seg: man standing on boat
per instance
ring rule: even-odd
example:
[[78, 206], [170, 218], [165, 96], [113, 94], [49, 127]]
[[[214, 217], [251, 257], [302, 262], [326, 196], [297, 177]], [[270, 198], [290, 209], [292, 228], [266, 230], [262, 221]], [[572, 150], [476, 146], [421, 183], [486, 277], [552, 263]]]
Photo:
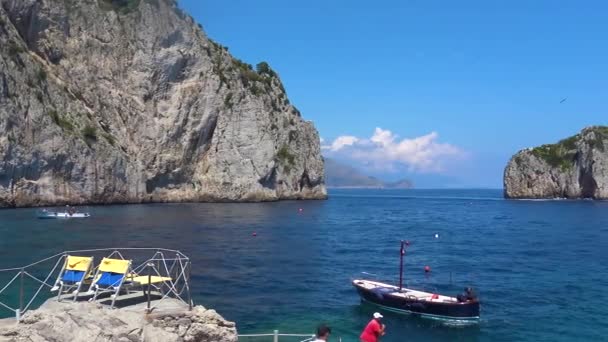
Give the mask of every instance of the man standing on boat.
[[376, 312], [373, 315], [373, 319], [369, 322], [360, 336], [361, 342], [377, 342], [381, 336], [385, 335], [385, 325], [380, 320], [384, 317], [380, 313]]

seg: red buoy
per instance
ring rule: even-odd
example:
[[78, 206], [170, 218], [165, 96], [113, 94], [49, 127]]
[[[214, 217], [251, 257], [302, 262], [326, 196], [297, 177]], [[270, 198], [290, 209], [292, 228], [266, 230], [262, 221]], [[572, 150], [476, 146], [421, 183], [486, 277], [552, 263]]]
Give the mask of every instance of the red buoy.
[[431, 269], [428, 265], [424, 267], [424, 269], [425, 273], [429, 273], [431, 270]]
[[256, 237], [257, 235], [256, 231], [255, 233], [254, 231], [252, 234], [253, 237]]

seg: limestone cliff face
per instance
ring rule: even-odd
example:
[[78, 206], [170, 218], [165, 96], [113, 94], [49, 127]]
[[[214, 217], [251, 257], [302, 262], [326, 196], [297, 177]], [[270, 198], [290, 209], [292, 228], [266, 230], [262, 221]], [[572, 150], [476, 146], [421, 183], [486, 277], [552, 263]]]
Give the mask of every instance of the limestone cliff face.
[[583, 129], [579, 134], [563, 140], [555, 144], [544, 145], [534, 148], [522, 150], [512, 157], [505, 169], [504, 178], [504, 195], [508, 198], [583, 198], [608, 199], [608, 127], [596, 126]]
[[311, 122], [303, 121], [297, 109], [290, 104], [278, 75], [265, 63], [258, 65], [257, 70], [231, 56], [226, 48], [210, 40], [192, 18], [181, 11], [174, 0], [0, 0], [0, 206], [28, 206], [69, 203], [110, 203], [174, 201], [254, 201], [288, 199], [318, 199], [326, 197], [318, 133]]

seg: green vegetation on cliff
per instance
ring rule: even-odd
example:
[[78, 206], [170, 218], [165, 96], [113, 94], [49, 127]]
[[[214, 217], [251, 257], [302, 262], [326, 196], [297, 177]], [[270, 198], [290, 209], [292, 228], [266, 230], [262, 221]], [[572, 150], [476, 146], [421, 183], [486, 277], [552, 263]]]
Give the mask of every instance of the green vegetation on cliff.
[[97, 141], [97, 132], [96, 128], [92, 126], [87, 124], [82, 130], [82, 134], [86, 141], [89, 142], [93, 142]]
[[59, 115], [57, 111], [56, 110], [52, 110], [48, 112], [54, 123], [61, 127], [63, 130], [68, 131], [73, 131], [74, 129], [74, 125], [67, 119], [65, 115]]
[[281, 163], [286, 164], [293, 165], [295, 161], [295, 156], [290, 152], [288, 147], [287, 145], [283, 145], [279, 150], [276, 155], [276, 157]]
[[589, 128], [594, 134], [595, 138], [589, 142], [589, 143], [593, 149], [594, 148], [602, 152], [604, 152], [605, 151], [604, 140], [608, 140], [608, 126], [594, 126]]
[[290, 173], [292, 168], [295, 164], [295, 155], [294, 155], [289, 151], [289, 147], [287, 145], [283, 145], [278, 151], [275, 157], [275, 160], [279, 162], [283, 167], [283, 169], [286, 173]]
[[127, 13], [134, 10], [139, 6], [140, 0], [102, 0], [98, 3], [100, 3], [102, 9], [107, 10], [111, 10], [118, 11], [123, 13]]
[[553, 167], [559, 167], [563, 170], [570, 169], [574, 164], [576, 153], [576, 142], [579, 138], [578, 133], [577, 135], [564, 139], [555, 144], [547, 144], [531, 149], [532, 154], [544, 160]]
[[[604, 153], [604, 140], [608, 139], [608, 126], [594, 126], [586, 129], [580, 133], [562, 140], [554, 144], [547, 144], [531, 149], [532, 154], [544, 160], [553, 167], [559, 167], [563, 170], [567, 170], [574, 166], [577, 153], [577, 142], [583, 138], [583, 134], [586, 138], [586, 141], [591, 147]], [[589, 133], [593, 132], [592, 138], [589, 138]]]

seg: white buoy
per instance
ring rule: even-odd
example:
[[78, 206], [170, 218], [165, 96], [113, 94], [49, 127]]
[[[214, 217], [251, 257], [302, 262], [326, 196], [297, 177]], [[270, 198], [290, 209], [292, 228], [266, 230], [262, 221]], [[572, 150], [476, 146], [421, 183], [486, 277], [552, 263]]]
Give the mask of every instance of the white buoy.
[[436, 240], [437, 239], [439, 238], [439, 234], [436, 233], [435, 236]]

